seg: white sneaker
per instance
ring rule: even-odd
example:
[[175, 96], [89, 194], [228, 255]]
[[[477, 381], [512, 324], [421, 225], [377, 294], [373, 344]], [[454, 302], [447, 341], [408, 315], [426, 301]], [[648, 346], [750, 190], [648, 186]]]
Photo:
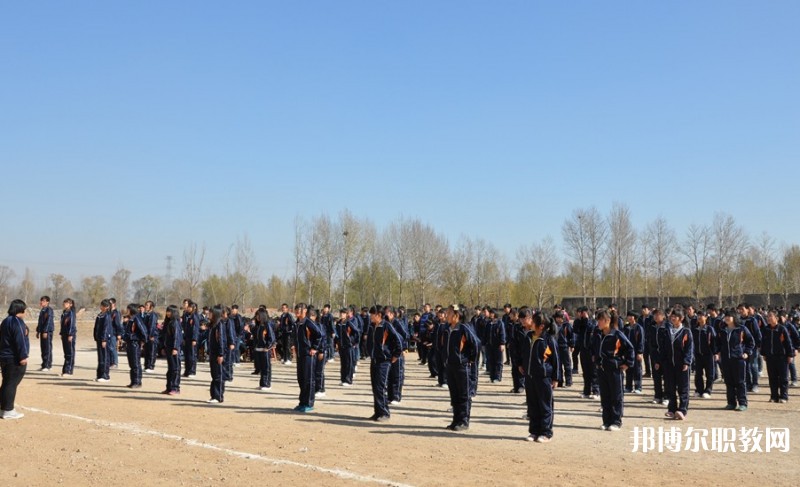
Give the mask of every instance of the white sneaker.
[[214, 398], [207, 400], [207, 403], [212, 404], [217, 404], [220, 402], [216, 399]]
[[610, 425], [607, 429], [607, 431], [615, 432], [620, 430], [620, 427], [616, 425]]
[[665, 399], [665, 400], [662, 401], [662, 405], [666, 405], [665, 406], [669, 405], [669, 401]]
[[449, 391], [449, 387], [448, 384], [442, 384], [442, 386], [441, 387], [445, 389], [448, 389]]
[[326, 397], [326, 393], [320, 391], [315, 393], [315, 398], [319, 398]]
[[259, 390], [264, 391], [270, 391], [271, 389], [271, 387], [270, 387], [263, 386], [259, 388]]
[[48, 368], [44, 368], [44, 367], [39, 370], [42, 372], [48, 372], [52, 369]]
[[530, 442], [534, 442], [536, 441], [536, 437], [534, 435], [530, 435], [525, 438], [525, 441]]
[[708, 399], [712, 397], [711, 396], [709, 393], [703, 393], [701, 397], [704, 399]]
[[601, 425], [600, 429], [606, 431], [608, 431], [609, 427], [610, 426], [605, 425]]
[[146, 368], [142, 371], [145, 373], [151, 373], [154, 371], [151, 369], [146, 369]]
[[186, 377], [192, 379], [195, 378], [196, 378], [196, 374], [191, 374]]
[[345, 382], [341, 383], [341, 386], [346, 387], [352, 387], [353, 385], [353, 384]]
[[293, 363], [292, 360], [288, 360], [287, 359], [286, 364], [291, 365]]
[[634, 389], [634, 394], [641, 395], [643, 393], [641, 389], [636, 389], [635, 391]]
[[538, 443], [547, 443], [551, 441], [551, 438], [549, 438], [545, 436], [538, 436], [535, 441]]
[[21, 419], [25, 415], [22, 413], [16, 412], [15, 410], [11, 410], [9, 411], [2, 411], [2, 419], [7, 420]]
[[111, 379], [99, 378], [94, 380], [97, 382], [102, 383], [109, 382], [110, 380]]
[[388, 403], [391, 405], [397, 405], [401, 404], [401, 401], [395, 400], [393, 400]]

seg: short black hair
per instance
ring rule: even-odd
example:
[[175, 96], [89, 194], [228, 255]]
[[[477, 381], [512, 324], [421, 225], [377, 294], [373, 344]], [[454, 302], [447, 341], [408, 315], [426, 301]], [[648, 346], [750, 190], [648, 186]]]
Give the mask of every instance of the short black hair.
[[45, 295], [40, 298], [40, 301], [43, 300], [49, 303], [51, 301], [49, 296]]
[[14, 299], [10, 304], [8, 311], [8, 316], [16, 316], [17, 314], [24, 313], [27, 307], [26, 303], [20, 299]]
[[101, 307], [106, 307], [106, 308], [110, 307], [110, 301], [107, 299], [103, 299], [100, 304]]

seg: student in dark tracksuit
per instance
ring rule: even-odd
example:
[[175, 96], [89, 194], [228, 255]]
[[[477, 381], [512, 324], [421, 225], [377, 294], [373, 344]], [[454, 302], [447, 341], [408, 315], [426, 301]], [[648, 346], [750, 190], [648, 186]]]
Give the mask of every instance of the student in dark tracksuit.
[[287, 365], [292, 363], [292, 349], [294, 345], [295, 335], [295, 318], [289, 311], [288, 304], [284, 303], [281, 306], [281, 315], [279, 320], [278, 331], [280, 339], [281, 349], [281, 360], [282, 364]]
[[255, 316], [254, 343], [254, 360], [256, 363], [256, 368], [259, 372], [259, 389], [263, 391], [271, 391], [272, 367], [271, 351], [275, 348], [277, 341], [276, 333], [272, 322], [266, 309], [259, 309]]
[[155, 366], [158, 353], [159, 342], [158, 317], [154, 309], [155, 305], [153, 301], [147, 301], [144, 308], [143, 321], [148, 330], [148, 341], [145, 346], [144, 351], [144, 372], [149, 373], [154, 371]]
[[437, 378], [439, 372], [436, 359], [436, 326], [433, 320], [428, 320], [421, 325], [419, 337], [419, 347], [426, 350], [423, 355], [425, 357], [424, 362], [428, 367], [430, 378]]
[[637, 315], [630, 310], [627, 314], [626, 321], [623, 331], [633, 347], [635, 355], [633, 367], [626, 370], [626, 385], [625, 392], [628, 393], [642, 394], [642, 382], [643, 374], [642, 365], [645, 342], [644, 330], [641, 325], [637, 322]]
[[519, 318], [523, 327], [526, 331], [526, 339], [522, 341], [518, 356], [521, 370], [525, 376], [525, 384], [529, 425], [529, 435], [526, 440], [541, 443], [549, 442], [553, 435], [554, 406], [553, 401], [553, 391], [557, 386], [559, 371], [559, 365], [556, 341], [552, 338], [556, 330], [549, 317], [540, 312], [533, 314], [530, 309], [524, 307], [519, 310]]
[[446, 428], [455, 431], [463, 431], [469, 429], [472, 400], [470, 393], [470, 368], [478, 359], [480, 343], [471, 328], [466, 325], [465, 308], [457, 305], [451, 305], [447, 310], [445, 319], [449, 326], [445, 334], [444, 351], [444, 368], [448, 377], [447, 381], [453, 412], [453, 422]]
[[575, 321], [575, 329], [580, 330], [580, 357], [581, 367], [584, 384], [583, 390], [581, 397], [587, 399], [598, 399], [600, 393], [593, 355], [592, 344], [597, 331], [597, 325], [595, 321], [589, 318], [588, 308], [583, 307], [578, 310], [578, 317]]
[[101, 312], [96, 318], [93, 332], [93, 336], [97, 346], [97, 350], [98, 364], [95, 382], [107, 382], [110, 380], [109, 373], [109, 356], [108, 345], [113, 332], [110, 311], [110, 302], [104, 299], [100, 304]]
[[508, 341], [506, 334], [506, 328], [504, 324], [498, 316], [496, 309], [488, 308], [489, 315], [486, 326], [486, 359], [491, 383], [500, 383], [503, 377], [504, 357], [505, 348]]
[[335, 324], [334, 319], [331, 313], [331, 306], [327, 304], [323, 306], [323, 308], [318, 325], [323, 335], [323, 350], [325, 354], [325, 362], [331, 361], [335, 360], [334, 353], [335, 329]]
[[309, 311], [307, 312], [306, 319], [311, 321], [313, 325], [317, 328], [319, 334], [316, 359], [313, 367], [314, 373], [314, 379], [313, 386], [315, 398], [321, 398], [326, 397], [325, 378], [325, 370], [327, 359], [327, 351], [328, 333], [324, 326], [320, 322], [321, 315], [319, 311], [309, 307]]
[[[643, 355], [644, 369], [643, 377], [650, 378], [652, 373], [651, 370], [650, 345], [647, 338], [651, 337], [651, 329], [654, 325], [654, 322], [650, 307], [645, 304], [641, 306], [642, 312], [637, 321], [644, 331], [645, 337], [644, 351]], [[652, 335], [653, 339], [656, 335]]]
[[786, 327], [791, 338], [795, 353], [794, 354], [789, 365], [790, 381], [790, 387], [797, 387], [797, 371], [796, 364], [798, 352], [800, 349], [800, 333], [793, 319], [787, 319], [787, 315], [785, 311], [781, 311], [779, 315], [781, 323]]
[[598, 310], [595, 316], [599, 333], [594, 335], [592, 346], [592, 353], [596, 368], [600, 393], [603, 420], [602, 429], [609, 431], [618, 431], [622, 424], [624, 398], [623, 391], [624, 372], [633, 365], [635, 355], [633, 347], [623, 332], [615, 328], [619, 320], [615, 313], [610, 314], [605, 310]]
[[715, 378], [715, 356], [717, 353], [717, 345], [716, 332], [713, 326], [708, 323], [708, 318], [704, 311], [700, 310], [696, 316], [696, 328], [692, 329], [694, 345], [695, 379], [695, 396], [708, 399], [711, 395]]
[[210, 395], [208, 402], [214, 404], [224, 402], [225, 380], [224, 363], [229, 350], [227, 340], [228, 334], [226, 329], [227, 325], [227, 320], [223, 319], [224, 311], [222, 307], [218, 306], [211, 309], [211, 317], [208, 329], [208, 350], [211, 376]]
[[238, 339], [236, 327], [236, 323], [232, 316], [232, 308], [226, 306], [223, 311], [223, 328], [226, 334], [226, 340], [228, 348], [226, 354], [225, 361], [223, 367], [225, 382], [233, 382], [233, 371], [235, 363], [235, 359], [238, 343]]
[[374, 414], [368, 419], [375, 421], [382, 422], [390, 418], [388, 395], [388, 388], [389, 376], [392, 364], [396, 362], [403, 353], [401, 339], [392, 325], [384, 319], [382, 309], [374, 305], [369, 311], [371, 324], [368, 330], [367, 348], [371, 358], [370, 363], [370, 375], [373, 397]]
[[520, 343], [525, 339], [525, 332], [520, 323], [518, 317], [518, 310], [514, 307], [507, 315], [508, 322], [506, 329], [507, 350], [511, 349], [509, 360], [511, 365], [512, 381], [512, 386], [511, 393], [520, 394], [524, 392], [525, 388], [525, 375], [520, 373], [517, 361]]
[[778, 311], [770, 310], [766, 318], [767, 324], [762, 333], [761, 355], [765, 358], [770, 386], [770, 402], [776, 402], [785, 403], [788, 399], [788, 366], [791, 362], [794, 355], [794, 349], [791, 337], [785, 326], [778, 324]]
[[17, 389], [25, 374], [30, 350], [29, 337], [29, 329], [23, 320], [27, 306], [22, 300], [16, 299], [10, 303], [7, 316], [0, 324], [0, 369], [2, 373], [2, 383], [0, 387], [0, 418], [7, 420], [20, 419], [25, 415], [15, 411], [15, 402]]
[[109, 363], [111, 368], [117, 368], [119, 363], [118, 354], [118, 349], [122, 341], [122, 336], [124, 332], [124, 328], [121, 315], [117, 307], [116, 298], [109, 298], [109, 300], [111, 307], [110, 313], [112, 321], [112, 335], [110, 339], [108, 349], [110, 358]]
[[133, 304], [129, 304], [126, 311], [125, 331], [124, 329], [123, 337], [126, 343], [126, 352], [130, 370], [130, 383], [126, 386], [129, 388], [141, 388], [142, 384], [142, 373], [141, 354], [142, 348], [147, 341], [148, 337], [147, 329], [142, 320], [137, 306]]
[[[475, 338], [476, 344], [477, 355], [475, 360], [469, 363], [469, 390], [470, 398], [475, 398], [477, 395], [479, 368], [479, 362], [483, 347], [481, 337], [471, 321], [465, 320], [463, 324]], [[462, 310], [466, 312], [466, 307], [459, 305]]]
[[555, 324], [554, 329], [558, 359], [558, 376], [557, 374], [558, 387], [572, 387], [573, 380], [572, 373], [572, 352], [575, 346], [575, 336], [571, 325], [565, 318], [563, 311], [555, 311], [553, 319]]
[[737, 311], [740, 315], [741, 324], [749, 331], [754, 341], [754, 348], [752, 353], [748, 355], [747, 361], [746, 374], [746, 385], [748, 392], [759, 392], [759, 374], [758, 365], [760, 360], [759, 356], [759, 352], [761, 345], [761, 330], [758, 322], [754, 314], [752, 314], [752, 307], [747, 304], [741, 304], [737, 306]]
[[[358, 329], [357, 322], [352, 315], [349, 308], [341, 308], [339, 314], [339, 318], [336, 323], [335, 328], [335, 349], [338, 350], [340, 361], [340, 385], [346, 387], [352, 386], [354, 370], [354, 365], [356, 358], [353, 352], [353, 338], [356, 336], [360, 337], [360, 332]], [[358, 339], [356, 339], [356, 346], [358, 343]]]
[[293, 410], [305, 413], [313, 411], [315, 399], [315, 388], [314, 384], [315, 368], [324, 356], [320, 351], [322, 334], [314, 321], [305, 316], [308, 314], [316, 318], [319, 313], [312, 307], [307, 307], [301, 303], [294, 308], [297, 319], [295, 330], [295, 347], [297, 355], [297, 380], [300, 387], [299, 404]]
[[77, 321], [74, 301], [70, 298], [66, 298], [63, 303], [63, 310], [60, 322], [60, 334], [64, 356], [64, 364], [62, 368], [62, 376], [70, 376], [73, 374], [75, 358], [77, 331]]
[[445, 336], [449, 327], [444, 318], [444, 312], [438, 313], [434, 323], [436, 323], [435, 331], [436, 343], [435, 347], [437, 370], [438, 370], [437, 381], [439, 387], [444, 388], [448, 388], [448, 376], [445, 365], [446, 345]]
[[402, 394], [405, 377], [405, 357], [407, 353], [410, 338], [407, 325], [398, 318], [394, 308], [390, 306], [385, 306], [384, 311], [385, 318], [392, 326], [400, 340], [402, 352], [396, 361], [392, 362], [390, 367], [388, 385], [388, 396], [389, 404], [394, 405], [400, 404], [402, 400]]
[[683, 325], [685, 316], [682, 309], [676, 308], [670, 313], [670, 325], [660, 329], [657, 338], [659, 342], [658, 355], [655, 359], [653, 367], [662, 371], [665, 382], [666, 393], [668, 400], [668, 410], [664, 415], [670, 419], [683, 420], [688, 413], [691, 366], [694, 356], [694, 346], [691, 329]]
[[725, 409], [729, 410], [746, 411], [748, 403], [745, 381], [745, 371], [747, 364], [747, 359], [752, 353], [755, 344], [752, 336], [748, 330], [742, 326], [733, 312], [727, 312], [723, 320], [725, 326], [717, 336], [718, 348], [718, 357], [720, 361], [726, 386], [727, 404]]
[[162, 332], [164, 335], [164, 345], [168, 366], [166, 376], [166, 387], [162, 394], [175, 395], [180, 394], [181, 363], [180, 358], [180, 353], [183, 347], [183, 329], [180, 320], [180, 311], [178, 307], [174, 305], [170, 305], [166, 310]]
[[656, 308], [653, 312], [653, 318], [652, 323], [649, 327], [645, 329], [646, 341], [646, 346], [649, 350], [651, 366], [651, 375], [654, 385], [654, 397], [651, 403], [658, 404], [667, 405], [668, 402], [664, 390], [664, 384], [663, 369], [654, 367], [657, 358], [660, 354], [658, 349], [659, 345], [658, 339], [658, 335], [665, 326], [665, 312]]
[[196, 375], [197, 359], [197, 344], [199, 339], [200, 329], [200, 319], [197, 309], [197, 304], [190, 300], [184, 300], [184, 313], [181, 321], [183, 329], [184, 347], [183, 346], [184, 364], [184, 372], [183, 377], [192, 378]]
[[36, 337], [40, 340], [40, 344], [42, 360], [42, 365], [39, 371], [49, 371], [52, 367], [52, 350], [54, 327], [54, 313], [50, 305], [50, 298], [47, 296], [41, 296], [40, 301], [41, 308], [36, 331]]

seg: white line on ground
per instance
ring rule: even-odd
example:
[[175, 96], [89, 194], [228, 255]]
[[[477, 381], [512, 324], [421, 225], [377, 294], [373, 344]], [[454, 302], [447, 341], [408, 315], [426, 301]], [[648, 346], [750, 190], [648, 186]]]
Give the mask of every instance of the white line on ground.
[[176, 441], [190, 446], [203, 448], [243, 459], [257, 461], [274, 465], [286, 465], [332, 475], [342, 479], [386, 485], [396, 487], [412, 487], [412, 486], [394, 481], [370, 476], [357, 474], [346, 470], [327, 468], [309, 464], [282, 459], [265, 457], [257, 454], [239, 451], [175, 435], [141, 428], [135, 425], [96, 420], [66, 413], [55, 413], [32, 407], [19, 406], [20, 408], [30, 412], [66, 418], [107, 428], [126, 432], [137, 435], [144, 435], [157, 437], [162, 439]]

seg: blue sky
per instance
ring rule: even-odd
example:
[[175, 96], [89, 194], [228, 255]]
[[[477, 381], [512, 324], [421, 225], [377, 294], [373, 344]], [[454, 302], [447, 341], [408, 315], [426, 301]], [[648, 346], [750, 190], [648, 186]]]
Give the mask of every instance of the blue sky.
[[0, 160], [4, 198], [0, 211], [3, 220], [24, 223], [1, 239], [0, 262], [21, 273], [27, 265], [41, 278], [54, 271], [71, 277], [110, 272], [121, 262], [138, 276], [163, 272], [167, 254], [179, 258], [189, 242], [207, 242], [209, 264], [219, 267], [228, 246], [247, 232], [256, 249], [262, 273], [289, 276], [294, 217], [349, 210], [382, 226], [402, 214], [423, 219], [439, 228], [453, 242], [462, 233], [491, 240], [512, 259], [517, 248], [551, 234], [560, 244], [560, 225], [574, 208], [595, 205], [605, 213], [615, 200], [630, 204], [637, 227], [663, 215], [680, 233], [691, 223], [709, 223], [716, 211], [727, 211], [756, 235], [768, 229], [779, 242], [799, 242], [795, 185], [800, 175], [800, 3], [792, 1], [748, 2], [475, 2], [471, 1], [343, 2], [71, 2], [5, 2], [0, 8]]

